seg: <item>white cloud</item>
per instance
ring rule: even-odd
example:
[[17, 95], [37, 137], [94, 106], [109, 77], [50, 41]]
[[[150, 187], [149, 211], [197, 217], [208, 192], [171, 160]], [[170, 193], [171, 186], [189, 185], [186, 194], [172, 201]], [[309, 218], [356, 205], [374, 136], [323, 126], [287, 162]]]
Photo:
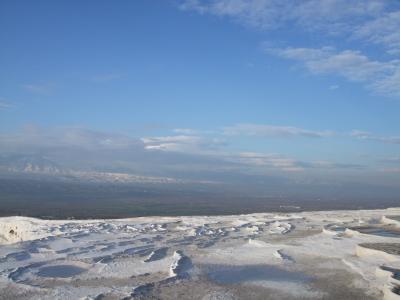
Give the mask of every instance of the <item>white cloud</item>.
[[199, 133], [199, 131], [194, 129], [186, 128], [177, 128], [173, 129], [173, 132], [178, 134], [189, 135], [194, 135]]
[[51, 92], [52, 88], [49, 84], [25, 84], [21, 86], [26, 90], [33, 93], [42, 94], [48, 94]]
[[276, 154], [247, 152], [230, 153], [220, 148], [226, 144], [223, 140], [212, 138], [207, 138], [199, 136], [178, 135], [176, 136], [171, 136], [149, 137], [141, 139], [145, 146], [145, 149], [189, 154], [193, 154], [212, 157], [218, 160], [238, 164], [244, 167], [259, 168], [267, 170], [269, 169], [273, 169], [286, 172], [296, 172], [303, 171], [306, 164], [299, 161]]
[[400, 96], [400, 65], [398, 61], [396, 64], [396, 70], [389, 76], [381, 78], [372, 83], [372, 87], [382, 94], [386, 94], [396, 96]]
[[[283, 28], [291, 32], [312, 32], [322, 35], [321, 39], [325, 40], [327, 36], [341, 39], [341, 41], [350, 42], [355, 40], [363, 42], [364, 46], [376, 45], [392, 55], [400, 55], [400, 2], [385, 0], [305, 0], [301, 1], [281, 0], [210, 0], [206, 1], [192, 0], [183, 0], [180, 7], [184, 10], [191, 10], [203, 14], [209, 14], [222, 17], [228, 17], [244, 25], [263, 30], [274, 30]], [[362, 82], [380, 95], [400, 97], [400, 65], [399, 60], [379, 60], [371, 58], [356, 49], [338, 51], [332, 48], [300, 48], [276, 49], [275, 54], [279, 54], [286, 58], [304, 62], [307, 69], [315, 74], [335, 74], [343, 77], [348, 80]]]
[[400, 144], [400, 136], [386, 136], [376, 135], [369, 132], [357, 130], [353, 130], [350, 135], [353, 137], [363, 140], [368, 140], [381, 142], [385, 143], [396, 144]]
[[271, 29], [295, 23], [298, 26], [314, 29], [323, 29], [333, 33], [345, 30], [349, 30], [348, 25], [349, 20], [353, 22], [363, 17], [372, 17], [380, 15], [388, 5], [388, 1], [368, 0], [355, 0], [351, 1], [343, 0], [306, 0], [302, 1], [280, 0], [211, 0], [207, 1], [191, 0], [186, 0], [181, 2], [180, 8], [184, 10], [193, 10], [199, 13], [230, 17], [246, 25], [262, 29]]
[[26, 126], [22, 132], [11, 134], [6, 134], [0, 135], [0, 148], [5, 151], [35, 151], [39, 149], [56, 148], [68, 148], [72, 147], [77, 149], [94, 150], [98, 150], [107, 149], [111, 150], [120, 149], [128, 149], [132, 147], [142, 147], [142, 144], [137, 139], [118, 134], [101, 132], [82, 128], [66, 128], [44, 129], [34, 126]]
[[196, 136], [176, 135], [178, 136], [170, 136], [150, 137], [146, 137], [141, 139], [145, 146], [145, 149], [152, 150], [178, 151], [183, 151], [188, 148], [192, 148], [200, 142], [200, 138]]
[[300, 1], [293, 5], [293, 1], [288, 0], [292, 5], [289, 14], [293, 20], [307, 29], [316, 30], [322, 30], [326, 33], [335, 34], [342, 34], [351, 32], [356, 25], [365, 20], [379, 16], [385, 9], [388, 5], [388, 1], [370, 0], [355, 0], [351, 1], [345, 0], [312, 0]]
[[259, 124], [238, 124], [222, 128], [225, 135], [236, 135], [259, 136], [284, 137], [293, 137], [298, 136], [319, 138], [334, 135], [334, 132], [330, 131], [319, 131], [309, 130], [301, 128], [289, 126], [279, 126]]
[[227, 159], [234, 162], [238, 162], [243, 164], [265, 169], [273, 169], [286, 172], [302, 172], [308, 170], [312, 170], [321, 169], [325, 171], [328, 170], [356, 170], [364, 168], [364, 166], [355, 164], [338, 163], [330, 161], [323, 161], [319, 160], [313, 161], [303, 161], [278, 154], [272, 153], [241, 152], [240, 154], [227, 156]]
[[276, 49], [267, 48], [266, 51], [284, 58], [302, 62], [309, 71], [315, 74], [329, 74], [341, 76], [351, 81], [363, 82], [369, 87], [383, 94], [400, 96], [400, 60], [382, 61], [371, 60], [360, 52], [352, 50], [338, 51], [331, 47], [313, 48], [290, 48]]
[[400, 54], [400, 11], [394, 11], [382, 15], [372, 20], [362, 24], [357, 27], [354, 32], [353, 36], [356, 38], [365, 40], [373, 43], [378, 45], [382, 45], [387, 48], [388, 53], [393, 54]]
[[312, 161], [309, 165], [310, 168], [323, 169], [327, 170], [328, 169], [334, 170], [335, 169], [362, 169], [366, 167], [364, 166], [359, 164], [349, 163], [340, 163], [329, 161], [322, 160], [318, 160], [316, 161]]
[[248, 152], [243, 152], [235, 156], [231, 157], [232, 160], [238, 162], [245, 164], [252, 165], [259, 167], [263, 167], [279, 169], [279, 170], [289, 172], [297, 172], [304, 171], [304, 167], [301, 162], [291, 158], [284, 157], [280, 155], [276, 154], [271, 154]]
[[150, 150], [157, 150], [178, 152], [195, 153], [211, 153], [217, 148], [225, 144], [225, 141], [217, 138], [207, 138], [198, 136], [190, 135], [176, 135], [174, 136], [145, 137], [140, 140], [145, 144], [145, 149]]
[[326, 170], [358, 170], [361, 166], [350, 164], [342, 164], [334, 162], [313, 160], [305, 161], [275, 153], [260, 153], [248, 151], [233, 151], [226, 146], [226, 142], [222, 139], [207, 136], [185, 135], [146, 137], [139, 139], [124, 135], [91, 130], [82, 128], [67, 128], [45, 129], [33, 126], [29, 126], [22, 132], [11, 134], [0, 134], [0, 159], [2, 154], [18, 154], [22, 155], [31, 154], [49, 155], [54, 158], [58, 158], [78, 169], [84, 166], [93, 166], [128, 169], [154, 170], [154, 172], [172, 170], [183, 170], [188, 171], [193, 170], [211, 172], [227, 171], [239, 174], [255, 173], [260, 174], [276, 174], [280, 172], [287, 173]]
[[98, 75], [91, 78], [91, 81], [99, 83], [102, 83], [112, 81], [121, 78], [121, 75], [119, 74], [106, 74], [102, 75]]
[[4, 110], [9, 109], [15, 106], [12, 105], [12, 104], [6, 101], [3, 101], [3, 98], [0, 98], [0, 110]]

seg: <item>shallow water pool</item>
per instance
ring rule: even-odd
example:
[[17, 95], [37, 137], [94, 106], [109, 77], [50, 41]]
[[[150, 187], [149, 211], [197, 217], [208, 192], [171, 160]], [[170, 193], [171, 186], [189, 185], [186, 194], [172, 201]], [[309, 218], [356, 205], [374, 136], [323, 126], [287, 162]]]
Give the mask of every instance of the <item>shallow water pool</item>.
[[71, 265], [57, 265], [53, 266], [48, 266], [40, 268], [38, 272], [37, 273], [38, 276], [42, 277], [63, 278], [73, 277], [74, 276], [80, 274], [85, 271], [87, 270], [85, 269], [77, 266]]
[[291, 282], [302, 283], [310, 281], [312, 278], [304, 273], [287, 271], [277, 267], [269, 265], [243, 265], [239, 266], [227, 265], [209, 265], [205, 267], [207, 277], [212, 281], [221, 284], [235, 284], [256, 281], [270, 281]]
[[391, 237], [400, 238], [400, 231], [382, 227], [369, 227], [365, 226], [367, 227], [357, 227], [351, 228], [361, 233], [366, 234], [381, 236], [386, 237]]

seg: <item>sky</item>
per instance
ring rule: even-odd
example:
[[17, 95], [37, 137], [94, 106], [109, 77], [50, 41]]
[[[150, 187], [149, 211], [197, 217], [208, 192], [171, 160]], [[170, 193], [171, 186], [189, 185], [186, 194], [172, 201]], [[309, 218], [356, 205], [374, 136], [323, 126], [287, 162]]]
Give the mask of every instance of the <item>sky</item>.
[[44, 155], [71, 168], [84, 167], [83, 163], [77, 163], [84, 153], [93, 158], [87, 168], [122, 169], [128, 172], [163, 172], [163, 175], [209, 177], [213, 174], [275, 176], [304, 182], [380, 184], [399, 188], [400, 169], [400, 2], [379, 0], [291, 0], [226, 0], [48, 1], [4, 0], [0, 5], [0, 155]]

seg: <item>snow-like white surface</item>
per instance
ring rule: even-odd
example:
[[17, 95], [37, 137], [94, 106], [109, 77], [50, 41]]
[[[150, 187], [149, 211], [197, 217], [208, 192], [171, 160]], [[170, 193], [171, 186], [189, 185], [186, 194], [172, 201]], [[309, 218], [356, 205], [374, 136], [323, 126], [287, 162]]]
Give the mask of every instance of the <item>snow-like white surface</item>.
[[[400, 215], [400, 209], [381, 210], [304, 212], [293, 214], [273, 214], [267, 213], [233, 216], [171, 217], [149, 217], [113, 220], [44, 220], [22, 217], [0, 218], [0, 295], [7, 295], [6, 299], [94, 299], [100, 295], [121, 298], [154, 293], [154, 285], [158, 288], [157, 293], [166, 293], [162, 299], [173, 299], [167, 292], [167, 287], [177, 289], [192, 282], [205, 288], [190, 294], [190, 289], [185, 290], [189, 298], [210, 299], [216, 295], [224, 295], [230, 299], [236, 299], [237, 285], [244, 289], [255, 285], [260, 293], [273, 291], [289, 299], [303, 291], [303, 298], [325, 298], [333, 292], [323, 284], [340, 276], [351, 279], [345, 282], [346, 288], [359, 290], [369, 297], [395, 299], [399, 296], [390, 290], [397, 284], [379, 268], [384, 265], [400, 270], [400, 258], [396, 255], [358, 246], [363, 243], [400, 243], [400, 236], [382, 236], [357, 232], [357, 226], [372, 226], [396, 228], [396, 222], [391, 222], [391, 217]], [[273, 266], [288, 272], [300, 272], [313, 279], [305, 282], [282, 278], [251, 278], [235, 285], [227, 285], [222, 292], [221, 287], [210, 280], [205, 270], [210, 266]], [[58, 270], [50, 277], [43, 276], [44, 270]], [[66, 272], [78, 267], [81, 272], [70, 276]]]

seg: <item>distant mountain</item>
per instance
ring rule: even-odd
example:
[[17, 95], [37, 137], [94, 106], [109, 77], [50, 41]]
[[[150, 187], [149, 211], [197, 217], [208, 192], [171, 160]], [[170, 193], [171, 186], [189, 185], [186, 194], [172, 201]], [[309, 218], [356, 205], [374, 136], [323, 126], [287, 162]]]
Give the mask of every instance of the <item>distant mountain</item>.
[[37, 155], [4, 155], [0, 157], [0, 166], [4, 171], [15, 172], [32, 173], [49, 174], [60, 174], [64, 173], [63, 168], [56, 163], [45, 157]]
[[65, 181], [89, 182], [94, 183], [121, 183], [125, 184], [134, 183], [174, 184], [197, 183], [207, 184], [212, 182], [178, 179], [170, 177], [146, 176], [128, 173], [116, 172], [107, 172], [87, 170], [74, 170], [65, 168], [46, 157], [38, 155], [2, 155], [0, 158], [0, 169], [2, 173], [11, 174], [14, 176], [18, 175], [31, 176], [41, 176], [41, 178], [55, 179]]
[[198, 183], [209, 183], [211, 182], [206, 182], [186, 180], [173, 178], [169, 177], [147, 176], [132, 174], [123, 173], [107, 172], [83, 171], [70, 171], [67, 176], [73, 177], [81, 181], [103, 183], [101, 182], [114, 183], [142, 183], [173, 184]]

